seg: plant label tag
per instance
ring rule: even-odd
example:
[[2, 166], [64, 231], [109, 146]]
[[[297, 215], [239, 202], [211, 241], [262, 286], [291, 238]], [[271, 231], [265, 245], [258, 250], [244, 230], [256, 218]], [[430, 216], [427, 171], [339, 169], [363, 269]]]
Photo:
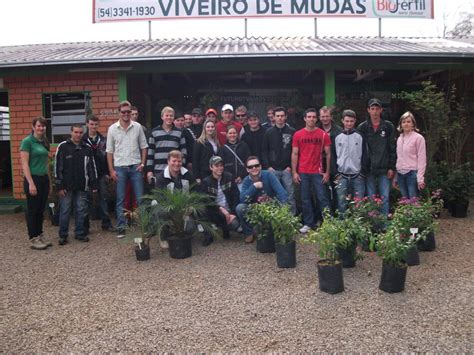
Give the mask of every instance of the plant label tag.
[[143, 239], [141, 238], [134, 238], [134, 242], [137, 244], [141, 244], [143, 241]]
[[204, 232], [204, 229], [202, 225], [200, 224], [199, 223], [197, 227], [199, 232], [202, 233]]
[[418, 232], [418, 228], [410, 228], [410, 233], [413, 234], [417, 234]]

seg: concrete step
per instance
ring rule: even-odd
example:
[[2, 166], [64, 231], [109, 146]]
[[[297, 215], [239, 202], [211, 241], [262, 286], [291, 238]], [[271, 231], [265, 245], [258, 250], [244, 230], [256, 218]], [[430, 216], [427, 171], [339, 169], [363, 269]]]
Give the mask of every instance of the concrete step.
[[0, 204], [0, 215], [4, 215], [13, 214], [21, 212], [23, 208], [22, 207], [21, 205], [9, 204]]

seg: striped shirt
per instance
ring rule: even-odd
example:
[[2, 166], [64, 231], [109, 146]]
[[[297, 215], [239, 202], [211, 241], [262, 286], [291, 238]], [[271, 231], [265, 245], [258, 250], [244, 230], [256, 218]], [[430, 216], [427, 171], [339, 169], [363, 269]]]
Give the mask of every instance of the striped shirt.
[[[146, 169], [147, 172], [153, 172], [157, 174], [165, 170], [167, 166], [168, 153], [173, 150], [180, 150], [183, 154], [185, 158], [187, 154], [185, 137], [182, 130], [175, 127], [168, 131], [164, 130], [161, 125], [153, 129], [150, 135], [148, 147], [148, 151]], [[185, 162], [183, 158], [183, 165]]]

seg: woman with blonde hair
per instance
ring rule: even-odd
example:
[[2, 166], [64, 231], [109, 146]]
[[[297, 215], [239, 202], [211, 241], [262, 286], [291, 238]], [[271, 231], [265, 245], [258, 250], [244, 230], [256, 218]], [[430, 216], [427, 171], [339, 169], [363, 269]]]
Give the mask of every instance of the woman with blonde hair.
[[396, 166], [397, 174], [394, 180], [394, 186], [398, 185], [400, 189], [403, 198], [412, 198], [418, 196], [418, 191], [425, 187], [424, 177], [426, 169], [426, 145], [424, 137], [419, 133], [414, 115], [408, 111], [401, 116], [397, 130], [401, 133], [397, 141], [397, 157]]
[[204, 123], [202, 132], [194, 144], [193, 153], [193, 173], [198, 183], [200, 183], [202, 179], [211, 174], [209, 163], [210, 158], [218, 154], [219, 146], [220, 146], [216, 131], [215, 123], [211, 119], [207, 119]]

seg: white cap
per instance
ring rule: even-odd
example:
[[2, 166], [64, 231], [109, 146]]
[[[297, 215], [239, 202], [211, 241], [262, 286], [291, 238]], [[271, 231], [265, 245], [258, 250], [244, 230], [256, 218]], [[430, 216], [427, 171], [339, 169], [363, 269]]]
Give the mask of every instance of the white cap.
[[234, 110], [233, 106], [229, 104], [226, 104], [223, 106], [221, 111], [225, 111], [227, 110], [234, 111]]

